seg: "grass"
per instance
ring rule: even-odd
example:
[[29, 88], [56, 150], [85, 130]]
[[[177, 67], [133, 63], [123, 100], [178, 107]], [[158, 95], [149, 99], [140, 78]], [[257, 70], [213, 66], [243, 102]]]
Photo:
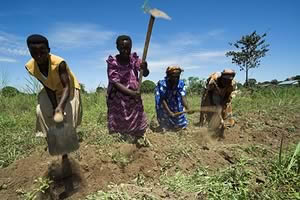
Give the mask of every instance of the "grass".
[[[233, 102], [234, 112], [240, 114], [252, 112], [259, 112], [270, 115], [271, 114], [277, 114], [275, 113], [281, 114], [284, 112], [293, 111], [300, 108], [300, 88], [295, 86], [279, 88], [269, 88], [255, 89], [252, 93], [246, 90], [242, 90], [242, 94], [236, 97]], [[278, 115], [275, 116], [278, 117]]]
[[0, 134], [0, 168], [5, 167], [17, 159], [24, 157], [31, 153], [35, 147], [44, 143], [44, 140], [38, 140], [34, 138], [35, 120], [35, 96], [22, 95], [18, 95], [10, 98], [0, 97]]
[[[6, 167], [15, 160], [28, 155], [37, 147], [45, 143], [45, 141], [34, 137], [35, 123], [35, 109], [37, 102], [37, 97], [33, 95], [25, 95], [21, 94], [14, 97], [6, 97], [0, 96], [0, 134], [0, 167]], [[300, 87], [284, 87], [286, 88], [261, 89], [249, 94], [245, 91], [239, 96], [233, 99], [233, 110], [235, 116], [244, 120], [249, 121], [249, 113], [258, 113], [262, 118], [271, 116], [274, 121], [286, 121], [290, 120], [290, 116], [284, 113], [294, 113], [300, 109]], [[105, 100], [106, 96], [102, 93], [89, 94], [83, 95], [83, 120], [79, 130], [80, 137], [88, 143], [100, 146], [109, 145], [117, 141], [113, 136], [109, 135], [106, 127], [107, 123], [106, 117], [107, 109]], [[144, 108], [149, 122], [155, 116], [154, 97], [151, 93], [143, 95]], [[191, 108], [197, 108], [200, 104], [200, 96], [189, 96], [188, 101]], [[285, 127], [291, 134], [295, 132], [295, 126]], [[250, 125], [254, 122], [249, 122]]]
[[118, 191], [114, 192], [109, 192], [99, 191], [95, 193], [87, 196], [85, 200], [130, 200], [130, 196], [126, 193]]
[[[245, 158], [225, 169], [211, 174], [208, 168], [199, 167], [193, 174], [189, 175], [182, 172], [178, 172], [173, 176], [163, 175], [160, 180], [162, 184], [167, 186], [169, 191], [176, 192], [179, 196], [183, 192], [195, 193], [199, 197], [210, 199], [240, 199], [271, 199], [300, 199], [299, 192], [300, 192], [299, 173], [299, 169], [300, 165], [294, 165], [289, 171], [289, 163], [293, 163], [293, 151], [292, 149], [286, 153], [282, 166], [277, 160], [271, 159], [267, 162], [269, 169], [265, 175], [267, 180], [262, 180], [259, 182], [255, 178], [257, 175], [250, 169], [259, 162], [257, 161]], [[296, 148], [294, 155], [297, 152], [299, 163], [299, 152]]]
[[[169, 176], [165, 170], [175, 165], [179, 157], [188, 157], [192, 152], [193, 147], [180, 143], [176, 146], [172, 146], [165, 153], [168, 159], [162, 167], [160, 180], [160, 184], [167, 187], [169, 191], [179, 194], [183, 192], [191, 193], [211, 199], [300, 199], [299, 190], [300, 186], [299, 175], [299, 147], [293, 147], [289, 152], [284, 151], [280, 165], [278, 161], [278, 154], [258, 145], [248, 146], [243, 150], [245, 157], [224, 170], [213, 172], [199, 164], [198, 169], [187, 174], [179, 169], [174, 176]], [[264, 130], [271, 126], [278, 127], [291, 135], [296, 134], [299, 129], [298, 125], [292, 122], [299, 116], [300, 102], [300, 87], [285, 87], [254, 90], [253, 92], [245, 91], [233, 99], [233, 114], [240, 121], [247, 124], [249, 129]], [[37, 96], [20, 94], [13, 97], [0, 96], [0, 168], [7, 167], [16, 160], [27, 156], [35, 150], [46, 145], [44, 139], [35, 138], [35, 109], [37, 102]], [[78, 130], [81, 138], [87, 143], [103, 149], [115, 143], [120, 142], [120, 138], [108, 134], [106, 115], [107, 110], [104, 93], [82, 94], [83, 106], [83, 121]], [[102, 191], [89, 195], [86, 199], [131, 199], [130, 195], [124, 191], [112, 190], [107, 192]], [[154, 96], [150, 94], [143, 94], [144, 107], [149, 123], [151, 119], [155, 117]], [[265, 166], [263, 183], [258, 184], [254, 178], [256, 175], [253, 170], [255, 164], [263, 162]], [[115, 152], [112, 156], [113, 162], [125, 167], [131, 159]], [[187, 96], [191, 108], [198, 108], [200, 104], [200, 96]], [[256, 158], [270, 159], [261, 161], [248, 158], [250, 153], [262, 154]], [[151, 195], [135, 197], [137, 199], [153, 199]], [[138, 185], [146, 185], [145, 180], [140, 178]], [[195, 116], [187, 116], [191, 121], [195, 120]], [[274, 156], [261, 156], [270, 152]], [[268, 119], [268, 125], [265, 124]]]

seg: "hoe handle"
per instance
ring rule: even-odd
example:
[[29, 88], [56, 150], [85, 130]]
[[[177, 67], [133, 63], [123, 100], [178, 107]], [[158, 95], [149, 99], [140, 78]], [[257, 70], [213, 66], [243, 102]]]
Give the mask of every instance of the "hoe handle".
[[[155, 19], [155, 17], [151, 15], [150, 14], [150, 19], [149, 21], [147, 33], [145, 42], [144, 47], [142, 58], [142, 62], [145, 62], [147, 55], [149, 45], [152, 31], [153, 26]], [[141, 69], [139, 75], [139, 84], [138, 91], [140, 90], [143, 76], [143, 69]]]

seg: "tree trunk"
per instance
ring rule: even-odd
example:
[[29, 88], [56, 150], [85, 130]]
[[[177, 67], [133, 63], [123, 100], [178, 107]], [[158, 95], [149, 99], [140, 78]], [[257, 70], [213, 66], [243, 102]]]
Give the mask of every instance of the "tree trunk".
[[248, 72], [249, 68], [247, 66], [245, 72], [246, 70], [246, 79], [245, 84], [247, 88], [249, 86], [248, 79]]

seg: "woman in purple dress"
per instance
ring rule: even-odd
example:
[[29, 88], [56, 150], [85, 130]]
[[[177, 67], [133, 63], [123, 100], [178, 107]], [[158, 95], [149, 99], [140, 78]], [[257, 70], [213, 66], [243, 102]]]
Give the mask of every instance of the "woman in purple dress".
[[107, 70], [109, 83], [108, 84], [107, 96], [108, 116], [108, 128], [110, 133], [128, 134], [137, 137], [142, 137], [146, 131], [147, 125], [147, 121], [143, 106], [142, 98], [138, 89], [139, 81], [138, 77], [140, 69], [143, 69], [143, 76], [146, 77], [149, 73], [147, 66], [147, 62], [142, 62], [135, 52], [131, 54], [132, 42], [130, 36], [122, 35], [117, 38], [116, 43], [119, 54], [114, 57], [110, 55], [107, 60], [108, 67]]

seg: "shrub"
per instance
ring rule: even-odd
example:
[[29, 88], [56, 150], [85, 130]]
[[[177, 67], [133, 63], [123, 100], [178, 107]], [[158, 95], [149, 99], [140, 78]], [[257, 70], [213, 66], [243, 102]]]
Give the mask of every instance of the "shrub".
[[153, 81], [147, 80], [146, 80], [142, 82], [141, 88], [141, 92], [144, 93], [154, 93], [154, 92], [156, 85]]
[[7, 87], [3, 87], [1, 91], [1, 94], [5, 97], [11, 97], [15, 96], [20, 93], [17, 89], [11, 86], [5, 86]]
[[[255, 87], [257, 83], [256, 79], [252, 79], [254, 78], [248, 80], [248, 86], [251, 87]], [[245, 81], [244, 86], [247, 86], [247, 84]]]

